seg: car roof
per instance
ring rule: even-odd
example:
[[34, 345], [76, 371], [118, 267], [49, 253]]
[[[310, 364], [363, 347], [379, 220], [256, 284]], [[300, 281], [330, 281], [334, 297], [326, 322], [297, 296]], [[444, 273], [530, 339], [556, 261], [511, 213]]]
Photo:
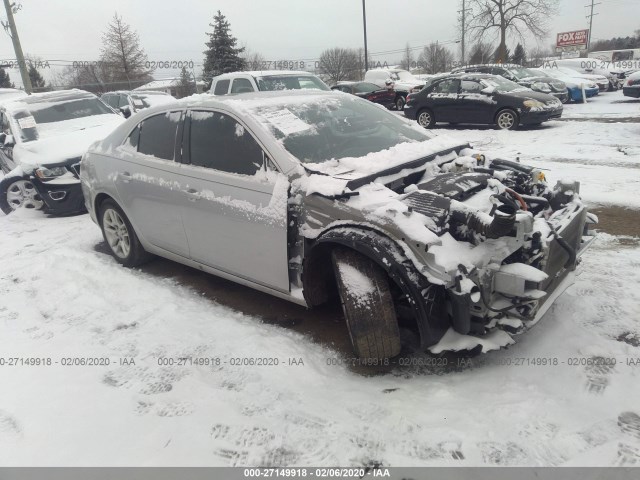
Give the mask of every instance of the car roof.
[[243, 71], [239, 72], [225, 73], [215, 77], [214, 80], [230, 78], [243, 75], [247, 75], [256, 77], [265, 76], [291, 76], [298, 75], [311, 76], [315, 76], [312, 72], [304, 71], [282, 70], [264, 70], [260, 71]]
[[111, 91], [103, 93], [101, 96], [112, 94], [120, 94], [140, 96], [151, 95], [169, 95], [168, 93], [160, 91], [138, 91], [122, 90], [118, 90], [116, 91]]
[[462, 67], [455, 68], [453, 71], [460, 71], [464, 70], [468, 68], [489, 67], [499, 67], [507, 69], [514, 68], [528, 68], [521, 65], [517, 64], [490, 63], [481, 64], [469, 65]]
[[6, 110], [15, 110], [27, 108], [30, 105], [64, 102], [72, 100], [98, 98], [94, 94], [80, 89], [72, 89], [68, 90], [63, 90], [39, 93], [34, 93], [28, 96], [17, 98], [3, 105]]

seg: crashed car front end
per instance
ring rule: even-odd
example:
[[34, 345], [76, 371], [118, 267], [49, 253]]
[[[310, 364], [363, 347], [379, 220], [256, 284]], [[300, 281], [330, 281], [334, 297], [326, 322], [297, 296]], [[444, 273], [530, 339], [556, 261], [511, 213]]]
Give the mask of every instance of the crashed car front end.
[[[400, 175], [379, 178], [374, 182], [361, 185], [342, 197], [308, 196], [305, 200], [307, 212], [303, 229], [305, 237], [316, 241], [333, 228], [369, 228], [399, 245], [403, 255], [426, 280], [412, 300], [421, 303], [427, 317], [439, 314], [447, 317], [436, 321], [460, 335], [481, 338], [499, 329], [510, 334], [520, 333], [537, 323], [557, 297], [571, 284], [581, 255], [595, 237], [591, 228], [598, 220], [580, 201], [578, 182], [560, 182], [551, 189], [542, 171], [516, 162], [501, 160], [486, 160], [484, 156], [469, 148], [462, 148], [436, 156], [427, 170], [404, 169]], [[447, 330], [440, 328], [438, 335], [422, 339], [423, 348], [434, 347]], [[424, 294], [425, 285], [437, 286], [443, 294], [436, 299], [432, 292]], [[396, 263], [386, 255], [381, 264]], [[434, 302], [445, 303], [444, 308], [438, 308]], [[434, 318], [423, 318], [422, 322], [433, 322]], [[400, 266], [401, 258], [389, 271]]]

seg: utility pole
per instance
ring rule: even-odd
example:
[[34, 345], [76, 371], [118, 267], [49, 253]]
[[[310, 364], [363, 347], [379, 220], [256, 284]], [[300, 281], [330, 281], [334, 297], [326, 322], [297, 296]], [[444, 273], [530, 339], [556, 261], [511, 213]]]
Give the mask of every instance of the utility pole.
[[6, 30], [10, 30], [10, 34], [13, 44], [16, 57], [20, 71], [25, 92], [28, 94], [32, 94], [32, 87], [23, 53], [13, 15], [13, 8], [15, 8], [16, 4], [10, 4], [9, 0], [4, 0], [7, 17], [7, 22], [2, 22], [2, 24]]
[[[597, 13], [594, 14], [594, 7], [598, 5], [601, 5], [601, 1], [600, 3], [595, 3], [594, 4], [595, 0], [591, 0], [591, 3], [590, 8], [591, 12], [588, 16], [590, 20], [589, 29], [587, 48], [587, 54], [590, 50], [591, 46], [592, 33], [593, 19], [594, 15], [595, 15], [599, 14]], [[587, 8], [590, 5], [586, 5]]]
[[466, 39], [466, 13], [473, 9], [466, 9], [466, 0], [462, 0], [462, 10], [458, 11], [461, 13], [461, 63], [464, 64], [466, 55], [465, 43]]
[[[369, 70], [368, 61], [368, 57], [367, 36], [366, 13], [366, 11], [365, 0], [362, 0], [363, 19], [364, 33], [364, 56], [365, 72]], [[6, 3], [7, 0], [5, 0]]]

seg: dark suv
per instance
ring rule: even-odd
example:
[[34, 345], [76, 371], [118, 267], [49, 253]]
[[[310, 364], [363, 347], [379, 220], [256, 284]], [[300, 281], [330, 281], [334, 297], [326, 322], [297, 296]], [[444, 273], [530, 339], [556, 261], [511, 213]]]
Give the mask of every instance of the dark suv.
[[569, 96], [566, 84], [559, 80], [530, 70], [519, 65], [499, 64], [486, 64], [482, 65], [473, 65], [454, 69], [451, 73], [482, 73], [502, 76], [505, 78], [537, 92], [553, 95], [557, 98], [564, 104], [569, 101]]

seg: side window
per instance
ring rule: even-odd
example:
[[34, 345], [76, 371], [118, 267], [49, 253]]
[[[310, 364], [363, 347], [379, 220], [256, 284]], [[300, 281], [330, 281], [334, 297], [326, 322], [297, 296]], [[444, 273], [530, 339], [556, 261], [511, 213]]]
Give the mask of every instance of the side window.
[[449, 79], [441, 82], [434, 87], [433, 93], [448, 94], [457, 94], [458, 92], [459, 81], [454, 79]]
[[140, 130], [138, 144], [138, 151], [144, 154], [151, 155], [157, 158], [168, 160], [174, 160], [176, 134], [181, 117], [181, 112], [168, 112], [147, 118], [140, 125]]
[[215, 112], [193, 111], [191, 115], [190, 136], [190, 152], [192, 165], [210, 168], [225, 172], [246, 175], [253, 175], [261, 168], [263, 156], [261, 147], [247, 130], [230, 116]]
[[120, 94], [122, 95], [118, 95], [118, 103], [117, 107], [120, 108], [120, 107], [129, 106], [128, 97], [125, 95], [124, 95]]
[[215, 86], [214, 93], [216, 95], [223, 95], [227, 94], [229, 88], [230, 80], [226, 79], [227, 80], [221, 80], [217, 81]]
[[464, 93], [479, 93], [482, 89], [481, 84], [475, 81], [466, 80], [462, 80], [461, 83], [461, 91]]
[[[232, 88], [230, 93], [244, 93], [255, 92], [250, 80], [243, 78], [238, 78], [233, 80]], [[217, 90], [217, 84], [216, 87]]]
[[139, 139], [140, 133], [140, 124], [135, 127], [135, 128], [131, 133], [127, 139], [125, 141], [124, 145], [129, 147], [136, 151], [138, 150]]

